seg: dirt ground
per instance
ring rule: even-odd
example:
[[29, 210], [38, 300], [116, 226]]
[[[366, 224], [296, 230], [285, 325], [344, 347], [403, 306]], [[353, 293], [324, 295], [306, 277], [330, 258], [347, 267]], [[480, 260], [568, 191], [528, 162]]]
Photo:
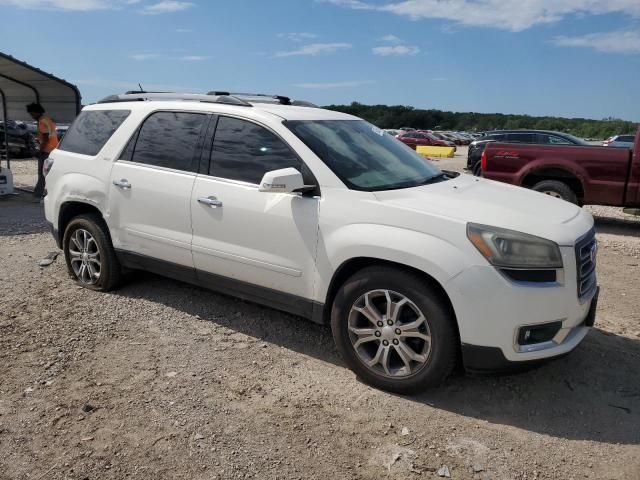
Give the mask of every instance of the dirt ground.
[[[625, 215], [618, 209], [593, 206], [600, 245], [598, 275], [602, 289], [596, 327], [571, 355], [530, 372], [512, 376], [482, 377], [457, 374], [440, 389], [416, 396], [402, 397], [375, 390], [359, 382], [339, 359], [328, 329], [283, 313], [147, 274], [136, 274], [122, 289], [106, 295], [75, 287], [66, 274], [62, 257], [44, 269], [37, 261], [57, 249], [44, 223], [42, 208], [23, 194], [0, 202], [0, 479], [243, 479], [426, 479], [448, 474], [454, 479], [640, 479], [640, 218]], [[456, 159], [437, 162], [444, 168], [462, 168], [463, 152]]]

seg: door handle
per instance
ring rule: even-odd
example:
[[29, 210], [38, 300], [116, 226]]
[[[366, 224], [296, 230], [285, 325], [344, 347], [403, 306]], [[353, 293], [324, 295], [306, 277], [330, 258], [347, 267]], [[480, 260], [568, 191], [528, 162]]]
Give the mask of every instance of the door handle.
[[118, 181], [116, 180], [113, 181], [113, 184], [118, 187], [126, 190], [127, 189], [131, 189], [131, 185], [126, 179], [122, 179]]
[[223, 206], [223, 203], [215, 197], [214, 196], [210, 196], [208, 197], [202, 197], [198, 198], [198, 202], [209, 206], [212, 208], [218, 208]]

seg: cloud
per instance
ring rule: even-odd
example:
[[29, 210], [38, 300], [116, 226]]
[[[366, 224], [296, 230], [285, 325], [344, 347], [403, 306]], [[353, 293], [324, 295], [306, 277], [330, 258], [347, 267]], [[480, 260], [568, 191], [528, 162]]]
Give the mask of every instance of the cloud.
[[316, 83], [306, 83], [292, 84], [293, 87], [309, 89], [323, 89], [346, 88], [352, 88], [374, 83], [376, 83], [371, 80], [363, 80], [359, 81], [344, 81], [338, 82]]
[[141, 13], [152, 15], [167, 13], [172, 13], [185, 10], [190, 8], [194, 6], [194, 3], [185, 1], [167, 0], [163, 0], [157, 3], [144, 6]]
[[305, 40], [309, 40], [317, 38], [316, 34], [305, 32], [294, 32], [290, 33], [282, 33], [278, 34], [278, 38], [284, 38], [296, 42], [301, 42]]
[[207, 56], [195, 55], [188, 55], [180, 57], [180, 60], [187, 61], [202, 61], [210, 59], [212, 57]]
[[276, 52], [275, 57], [304, 56], [315, 56], [321, 54], [333, 53], [339, 50], [352, 48], [352, 45], [348, 43], [317, 43], [313, 44], [305, 45], [299, 49], [291, 51]]
[[640, 18], [640, 1], [636, 0], [441, 0], [393, 0], [383, 4], [360, 0], [320, 0], [325, 3], [329, 3], [358, 10], [376, 10], [408, 17], [414, 20], [429, 19], [441, 19], [467, 26], [488, 27], [514, 31], [522, 31], [537, 25], [557, 22], [570, 15], [620, 13]]
[[398, 44], [404, 43], [403, 40], [396, 36], [391, 34], [389, 34], [382, 37], [381, 40], [385, 42], [391, 43]]
[[590, 48], [600, 52], [620, 54], [640, 54], [640, 32], [632, 31], [613, 31], [611, 32], [593, 33], [580, 36], [558, 36], [553, 39], [552, 43], [558, 46], [567, 47], [577, 47]]
[[156, 53], [142, 53], [138, 54], [133, 54], [128, 57], [130, 58], [137, 61], [142, 61], [156, 59], [160, 58], [160, 54]]
[[395, 46], [384, 46], [376, 47], [372, 48], [372, 52], [376, 55], [383, 56], [398, 56], [415, 55], [421, 51], [417, 46], [397, 45]]

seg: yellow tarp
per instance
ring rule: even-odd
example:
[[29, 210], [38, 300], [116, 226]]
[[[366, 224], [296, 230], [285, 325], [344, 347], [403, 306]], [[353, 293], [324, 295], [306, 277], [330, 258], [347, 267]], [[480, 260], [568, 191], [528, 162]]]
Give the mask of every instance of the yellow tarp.
[[429, 157], [445, 157], [450, 158], [454, 157], [455, 147], [428, 146], [417, 146], [416, 150], [418, 154]]

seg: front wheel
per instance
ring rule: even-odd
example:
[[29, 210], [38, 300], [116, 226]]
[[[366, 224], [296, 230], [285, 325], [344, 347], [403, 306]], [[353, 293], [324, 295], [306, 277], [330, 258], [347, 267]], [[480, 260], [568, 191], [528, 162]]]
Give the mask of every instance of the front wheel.
[[566, 183], [555, 180], [545, 180], [537, 183], [533, 186], [533, 190], [567, 201], [571, 203], [578, 204], [578, 200], [576, 195], [572, 189]]
[[121, 269], [111, 242], [106, 224], [97, 214], [87, 214], [76, 217], [70, 221], [65, 230], [63, 241], [63, 249], [68, 270], [70, 275], [80, 286], [99, 291], [110, 291], [120, 283]]
[[333, 305], [331, 321], [333, 336], [339, 351], [348, 366], [365, 382], [382, 389], [405, 394], [413, 393], [437, 386], [452, 372], [457, 358], [458, 344], [453, 315], [429, 282], [419, 275], [388, 267], [371, 267], [362, 270], [346, 281], [339, 291]]

